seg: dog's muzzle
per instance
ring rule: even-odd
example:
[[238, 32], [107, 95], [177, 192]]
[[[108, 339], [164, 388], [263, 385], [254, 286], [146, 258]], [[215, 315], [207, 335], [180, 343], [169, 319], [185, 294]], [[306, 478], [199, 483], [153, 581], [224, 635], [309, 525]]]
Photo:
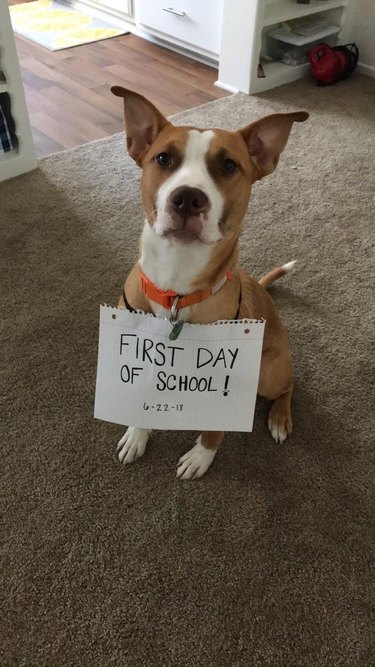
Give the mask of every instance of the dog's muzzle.
[[203, 228], [203, 224], [207, 217], [211, 204], [206, 194], [201, 189], [184, 186], [180, 186], [174, 190], [169, 196], [167, 202], [166, 210], [170, 217], [171, 224], [167, 230], [167, 234], [172, 236], [177, 240], [184, 242], [188, 242], [197, 239], [201, 239]]
[[182, 186], [175, 189], [168, 198], [168, 208], [173, 217], [177, 216], [185, 220], [192, 217], [204, 216], [207, 215], [210, 205], [207, 195], [201, 189], [184, 186]]

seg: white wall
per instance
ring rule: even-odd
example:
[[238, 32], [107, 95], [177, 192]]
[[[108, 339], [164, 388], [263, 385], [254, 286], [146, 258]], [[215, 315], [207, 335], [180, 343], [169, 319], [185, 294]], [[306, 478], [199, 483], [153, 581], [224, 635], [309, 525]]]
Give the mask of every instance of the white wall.
[[350, 41], [354, 41], [358, 46], [360, 54], [359, 60], [360, 64], [359, 70], [366, 74], [375, 76], [375, 0], [357, 0], [354, 5], [350, 22], [347, 33]]

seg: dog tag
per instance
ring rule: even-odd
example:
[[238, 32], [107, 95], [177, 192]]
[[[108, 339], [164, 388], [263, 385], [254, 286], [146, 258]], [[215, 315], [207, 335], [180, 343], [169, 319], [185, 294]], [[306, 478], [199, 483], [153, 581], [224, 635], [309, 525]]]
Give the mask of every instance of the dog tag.
[[169, 340], [176, 340], [179, 336], [183, 327], [184, 323], [182, 320], [177, 320], [173, 325], [173, 326], [169, 335]]

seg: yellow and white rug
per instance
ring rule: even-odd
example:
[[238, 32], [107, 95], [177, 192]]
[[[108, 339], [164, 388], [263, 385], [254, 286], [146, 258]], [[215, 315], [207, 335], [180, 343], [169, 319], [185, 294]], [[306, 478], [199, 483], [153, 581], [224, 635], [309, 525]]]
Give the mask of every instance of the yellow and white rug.
[[71, 8], [54, 0], [37, 0], [32, 2], [10, 6], [10, 11], [13, 31], [54, 51], [68, 48], [121, 35], [127, 32], [99, 19]]

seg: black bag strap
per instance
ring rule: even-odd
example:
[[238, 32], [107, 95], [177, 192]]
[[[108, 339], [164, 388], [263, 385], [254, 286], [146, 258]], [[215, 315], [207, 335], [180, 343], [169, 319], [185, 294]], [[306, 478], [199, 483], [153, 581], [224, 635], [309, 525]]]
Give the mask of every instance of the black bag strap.
[[352, 44], [348, 44], [344, 45], [348, 50], [351, 54], [351, 55], [355, 57], [356, 61], [358, 61], [359, 55], [359, 50], [356, 44], [354, 43], [350, 43]]
[[359, 56], [359, 50], [355, 42], [350, 44], [342, 45], [333, 47], [333, 51], [340, 51], [344, 53], [346, 57], [346, 65], [344, 70], [338, 78], [337, 80], [343, 80], [349, 77], [352, 73], [356, 67], [358, 62]]

